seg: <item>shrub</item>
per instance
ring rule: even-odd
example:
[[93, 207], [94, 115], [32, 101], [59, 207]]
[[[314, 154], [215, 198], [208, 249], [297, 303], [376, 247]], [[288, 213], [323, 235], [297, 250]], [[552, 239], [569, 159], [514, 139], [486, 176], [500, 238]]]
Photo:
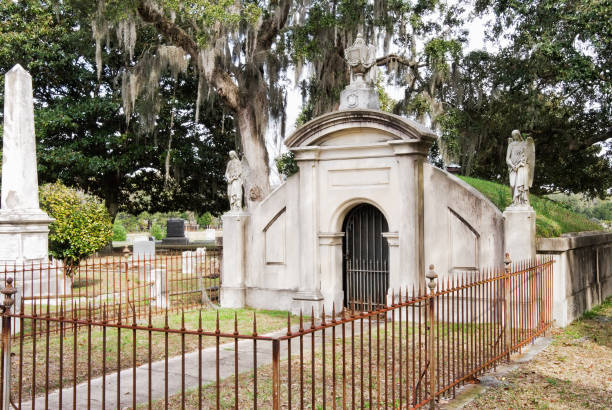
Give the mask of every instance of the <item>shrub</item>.
[[123, 212], [119, 212], [115, 219], [115, 224], [119, 224], [125, 228], [126, 232], [139, 232], [139, 222], [137, 217], [133, 215]]
[[279, 173], [285, 177], [289, 177], [299, 171], [299, 168], [295, 159], [295, 155], [291, 152], [285, 153], [276, 158], [275, 162]]
[[164, 229], [159, 225], [157, 224], [153, 224], [150, 231], [151, 236], [153, 236], [156, 240], [160, 240], [166, 237], [166, 233]]
[[78, 266], [79, 260], [92, 254], [109, 243], [113, 235], [110, 215], [99, 198], [65, 186], [59, 182], [43, 185], [40, 189], [40, 207], [56, 220], [49, 225], [49, 252], [51, 256], [64, 261], [65, 265], [69, 267], [68, 271], [69, 275], [74, 267]]
[[205, 228], [211, 225], [213, 220], [213, 216], [210, 212], [206, 212], [198, 217], [197, 221], [198, 225], [202, 228]]
[[115, 241], [125, 241], [127, 238], [127, 232], [123, 225], [116, 222], [113, 226], [113, 233], [112, 240]]

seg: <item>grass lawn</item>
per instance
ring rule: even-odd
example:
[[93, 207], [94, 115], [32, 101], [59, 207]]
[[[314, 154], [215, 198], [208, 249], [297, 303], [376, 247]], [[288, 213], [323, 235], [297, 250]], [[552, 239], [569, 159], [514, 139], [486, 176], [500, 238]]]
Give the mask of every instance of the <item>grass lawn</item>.
[[[27, 400], [32, 396], [34, 384], [37, 396], [44, 392], [47, 382], [49, 391], [59, 388], [60, 379], [59, 375], [60, 361], [62, 365], [62, 381], [63, 387], [71, 386], [73, 382], [74, 361], [76, 356], [77, 384], [86, 380], [89, 370], [92, 378], [102, 375], [103, 358], [106, 358], [106, 368], [107, 374], [120, 368], [131, 368], [134, 362], [133, 349], [133, 332], [124, 328], [119, 335], [116, 328], [106, 328], [106, 338], [102, 328], [93, 326], [89, 337], [87, 327], [81, 327], [76, 330], [76, 352], [74, 331], [72, 327], [64, 329], [65, 333], [62, 342], [63, 355], [60, 359], [60, 337], [57, 333], [49, 335], [49, 359], [45, 356], [47, 340], [45, 336], [38, 336], [36, 340], [25, 339], [23, 343], [21, 380], [22, 384], [22, 400]], [[220, 325], [221, 332], [230, 333], [234, 332], [234, 314], [238, 320], [238, 333], [249, 334], [253, 332], [253, 314], [257, 312], [257, 333], [262, 334], [287, 327], [287, 312], [246, 309], [219, 309]], [[136, 335], [136, 367], [148, 363], [149, 347], [149, 331], [137, 330]], [[13, 342], [12, 349], [14, 356], [12, 363], [12, 390], [16, 401], [18, 392], [20, 347], [18, 339]], [[164, 356], [165, 342], [164, 333], [153, 331], [151, 337], [152, 341], [151, 350], [152, 361], [162, 360]], [[202, 319], [202, 330], [215, 331], [217, 310], [201, 311]], [[176, 334], [168, 334], [168, 357], [181, 355], [181, 336]], [[185, 312], [185, 329], [198, 330], [200, 310]], [[185, 352], [198, 350], [198, 336], [188, 335], [185, 338]], [[181, 313], [168, 315], [168, 328], [180, 329], [182, 325]], [[202, 348], [215, 346], [216, 337], [202, 337]], [[153, 317], [152, 326], [157, 327], [164, 327], [165, 317]], [[139, 325], [149, 325], [146, 319], [136, 320]], [[90, 369], [88, 367], [88, 345], [91, 349]], [[36, 343], [36, 353], [35, 368], [33, 359], [34, 343]], [[45, 376], [45, 366], [48, 362], [48, 381]], [[221, 338], [221, 344], [234, 340]], [[121, 361], [120, 366], [117, 360], [119, 348]], [[106, 350], [102, 347], [106, 339]]]
[[545, 409], [612, 409], [612, 296], [602, 304], [575, 321], [565, 329], [555, 331], [553, 343], [534, 359], [506, 377], [501, 385], [486, 392], [466, 407], [472, 409], [514, 409], [522, 408]]
[[[549, 199], [530, 194], [530, 202], [536, 213], [536, 233], [538, 237], [557, 237], [564, 233], [586, 231], [603, 230], [601, 225], [569, 210], [557, 203]], [[512, 203], [511, 191], [509, 186], [474, 178], [461, 176], [460, 178], [475, 188], [483, 194], [489, 199], [502, 211]]]

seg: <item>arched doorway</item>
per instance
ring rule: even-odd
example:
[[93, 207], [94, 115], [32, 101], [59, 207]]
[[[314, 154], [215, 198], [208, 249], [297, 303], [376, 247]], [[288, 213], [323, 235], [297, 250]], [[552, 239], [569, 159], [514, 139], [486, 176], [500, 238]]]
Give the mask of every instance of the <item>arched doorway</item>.
[[387, 241], [381, 234], [388, 231], [388, 224], [383, 214], [374, 206], [363, 202], [351, 209], [344, 219], [343, 226], [344, 235], [343, 244], [343, 277], [344, 305], [350, 309], [364, 311], [378, 308], [385, 305], [387, 292], [389, 286], [388, 249]]

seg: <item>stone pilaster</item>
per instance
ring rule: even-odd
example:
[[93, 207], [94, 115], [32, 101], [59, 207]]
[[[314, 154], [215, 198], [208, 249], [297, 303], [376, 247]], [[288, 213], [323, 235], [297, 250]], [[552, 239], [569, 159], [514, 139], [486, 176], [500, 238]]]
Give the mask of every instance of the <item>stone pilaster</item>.
[[343, 307], [344, 295], [342, 277], [342, 244], [345, 232], [318, 233], [319, 241], [321, 264], [320, 263], [321, 274], [321, 293], [324, 298], [326, 312], [331, 313], [333, 307], [338, 311]]
[[322, 311], [323, 303], [323, 298], [321, 291], [320, 263], [318, 230], [319, 222], [319, 211], [318, 207], [319, 189], [318, 183], [319, 171], [318, 157], [320, 152], [315, 148], [299, 152], [296, 158], [300, 169], [299, 173], [300, 195], [298, 209], [299, 219], [300, 251], [300, 271], [299, 288], [293, 299], [292, 312], [297, 313], [301, 311], [307, 314], [314, 312], [315, 317], [319, 317]]

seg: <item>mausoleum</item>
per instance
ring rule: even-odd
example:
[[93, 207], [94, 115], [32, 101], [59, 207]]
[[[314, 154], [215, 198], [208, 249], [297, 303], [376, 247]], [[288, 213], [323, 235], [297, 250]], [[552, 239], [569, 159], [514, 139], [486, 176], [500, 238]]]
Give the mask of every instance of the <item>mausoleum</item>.
[[285, 140], [286, 147], [294, 154], [300, 170], [289, 178], [262, 201], [245, 211], [236, 209], [224, 215], [224, 263], [220, 304], [229, 307], [250, 306], [260, 308], [314, 311], [317, 316], [324, 307], [330, 313], [333, 304], [363, 309], [387, 303], [392, 294], [419, 284], [428, 264], [434, 264], [439, 275], [503, 264], [504, 244], [503, 215], [488, 199], [458, 178], [428, 163], [427, 154], [436, 137], [432, 131], [416, 122], [372, 108], [378, 106], [377, 94], [359, 71], [353, 70], [353, 80], [341, 96], [340, 110], [316, 118], [301, 127]]

